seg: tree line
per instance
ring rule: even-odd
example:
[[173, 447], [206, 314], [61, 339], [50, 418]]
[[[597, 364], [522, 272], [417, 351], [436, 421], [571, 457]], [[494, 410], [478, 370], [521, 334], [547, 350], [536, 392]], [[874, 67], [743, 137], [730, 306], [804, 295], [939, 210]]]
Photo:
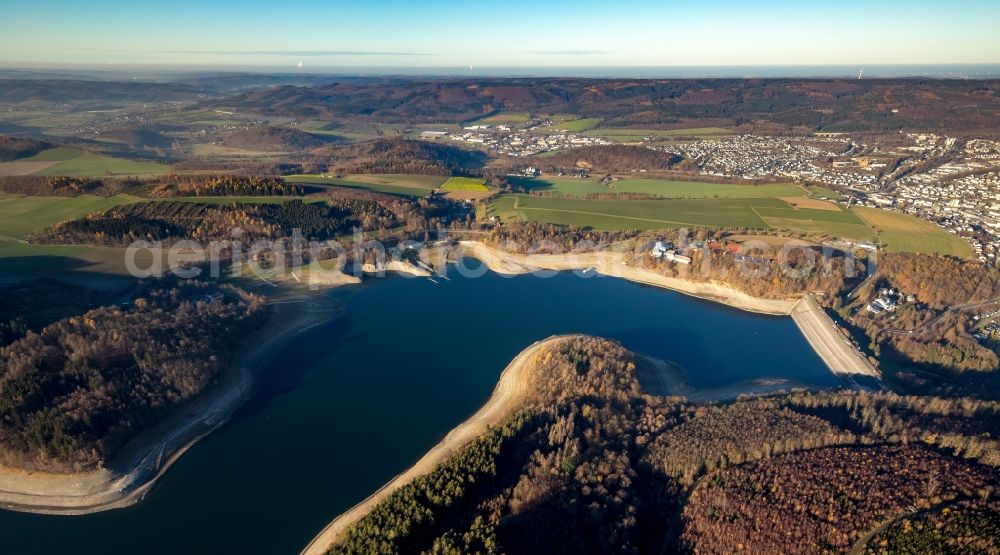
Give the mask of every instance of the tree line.
[[232, 365], [235, 353], [249, 333], [263, 324], [269, 312], [262, 298], [231, 286], [189, 281], [167, 286], [146, 286], [130, 304], [97, 308], [53, 323], [0, 348], [0, 459], [6, 465], [47, 470], [89, 470], [105, 462], [138, 433], [163, 420], [172, 410], [202, 393]]

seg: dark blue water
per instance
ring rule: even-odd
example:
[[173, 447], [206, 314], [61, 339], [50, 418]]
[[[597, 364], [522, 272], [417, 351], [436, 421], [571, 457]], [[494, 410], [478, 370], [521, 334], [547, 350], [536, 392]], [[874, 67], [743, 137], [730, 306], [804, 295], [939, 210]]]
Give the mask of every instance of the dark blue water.
[[561, 274], [549, 279], [527, 276], [511, 278], [489, 273], [478, 279], [457, 277], [435, 284], [427, 280], [397, 277], [372, 281], [332, 294], [347, 304], [343, 317], [307, 332], [273, 357], [253, 399], [227, 425], [189, 450], [139, 506], [89, 516], [59, 517], [0, 512], [0, 553], [148, 554], [205, 553], [296, 553], [336, 515], [358, 502], [413, 462], [485, 401], [506, 364], [528, 344], [554, 334], [582, 332], [618, 339], [630, 348], [672, 360], [685, 368], [693, 385], [714, 387], [760, 377], [785, 378], [820, 387], [837, 384], [789, 318], [760, 316], [618, 279]]

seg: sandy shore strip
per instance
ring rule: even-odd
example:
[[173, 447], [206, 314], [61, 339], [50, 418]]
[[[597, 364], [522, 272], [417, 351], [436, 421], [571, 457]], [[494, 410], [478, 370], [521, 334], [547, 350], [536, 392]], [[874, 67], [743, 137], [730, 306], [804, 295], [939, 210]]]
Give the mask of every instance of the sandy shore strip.
[[643, 391], [649, 395], [668, 397], [685, 397], [688, 402], [698, 404], [713, 402], [726, 402], [736, 400], [745, 396], [757, 396], [797, 390], [805, 390], [809, 387], [794, 380], [770, 378], [745, 380], [722, 387], [706, 388], [694, 388], [688, 383], [684, 370], [676, 364], [633, 351], [637, 363], [636, 374]]
[[247, 348], [239, 354], [233, 367], [212, 390], [183, 407], [165, 421], [134, 438], [106, 467], [89, 472], [66, 474], [40, 472], [11, 468], [0, 468], [0, 507], [10, 510], [47, 514], [79, 515], [126, 507], [138, 503], [173, 463], [194, 444], [226, 422], [234, 411], [248, 399], [255, 374], [272, 354], [297, 335], [336, 316], [337, 308], [329, 300], [311, 295], [297, 294], [274, 303], [275, 313], [267, 324], [246, 341]]
[[832, 320], [811, 296], [804, 296], [796, 305], [791, 315], [804, 337], [832, 372], [845, 383], [855, 388], [868, 388], [859, 384], [856, 377], [860, 376], [874, 380], [875, 387], [884, 389], [879, 371], [855, 347], [839, 330]]
[[799, 298], [779, 299], [768, 299], [756, 297], [724, 285], [711, 282], [698, 282], [662, 275], [655, 272], [627, 265], [623, 254], [608, 251], [562, 254], [524, 254], [508, 253], [475, 241], [461, 241], [458, 254], [478, 259], [493, 271], [506, 274], [524, 274], [539, 270], [570, 271], [592, 268], [600, 274], [672, 290], [683, 294], [717, 302], [746, 311], [774, 315], [790, 315]]
[[400, 488], [418, 477], [429, 473], [459, 450], [487, 431], [489, 426], [497, 424], [517, 410], [523, 403], [530, 380], [530, 370], [537, 354], [544, 348], [583, 335], [562, 335], [535, 342], [516, 356], [503, 371], [489, 400], [473, 415], [448, 433], [446, 437], [429, 451], [413, 466], [384, 485], [369, 497], [337, 517], [302, 551], [302, 555], [318, 555], [326, 553], [329, 548], [345, 530], [369, 512], [374, 506]]

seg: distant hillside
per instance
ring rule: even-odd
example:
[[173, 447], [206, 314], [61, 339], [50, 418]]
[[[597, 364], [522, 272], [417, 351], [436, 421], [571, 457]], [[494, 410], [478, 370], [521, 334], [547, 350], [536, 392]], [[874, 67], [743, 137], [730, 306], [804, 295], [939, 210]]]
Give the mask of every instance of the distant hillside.
[[1000, 81], [905, 79], [894, 80], [748, 79], [611, 80], [577, 79], [524, 79], [389, 80], [369, 83], [347, 82], [310, 87], [281, 86], [242, 94], [209, 104], [253, 113], [309, 118], [359, 117], [384, 122], [407, 122], [466, 121], [502, 111], [541, 114], [574, 113], [603, 118], [605, 126], [666, 125], [703, 120], [722, 121], [735, 125], [765, 121], [791, 128], [839, 131], [894, 131], [900, 129], [950, 130], [1000, 129], [996, 116], [1000, 108]]
[[79, 102], [83, 101], [104, 104], [118, 104], [132, 102], [142, 102], [195, 99], [201, 91], [189, 85], [174, 83], [160, 83], [129, 81], [124, 82], [108, 81], [93, 81], [58, 79], [46, 80], [24, 79], [0, 79], [0, 102], [12, 103], [39, 102]]
[[52, 146], [44, 142], [34, 140], [0, 136], [0, 162], [9, 161], [32, 156]]
[[679, 156], [641, 146], [631, 145], [594, 145], [556, 151], [554, 154], [533, 158], [533, 162], [545, 171], [576, 168], [608, 172], [628, 172], [636, 170], [647, 170], [652, 171], [668, 169], [683, 160]]
[[327, 166], [331, 172], [385, 174], [406, 173], [432, 175], [447, 175], [481, 169], [487, 155], [481, 152], [465, 150], [455, 147], [420, 141], [394, 138], [354, 144], [328, 145], [312, 151], [318, 162]]
[[257, 151], [282, 152], [295, 152], [314, 149], [327, 144], [330, 140], [305, 132], [284, 127], [255, 126], [248, 129], [227, 134], [223, 137], [223, 141], [226, 146]]

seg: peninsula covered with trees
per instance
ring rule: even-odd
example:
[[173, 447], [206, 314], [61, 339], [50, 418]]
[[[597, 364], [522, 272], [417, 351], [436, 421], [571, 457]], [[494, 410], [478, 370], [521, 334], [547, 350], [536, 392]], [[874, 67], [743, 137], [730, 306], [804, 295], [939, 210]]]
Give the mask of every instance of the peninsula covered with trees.
[[170, 415], [171, 411], [206, 391], [231, 367], [245, 336], [265, 323], [269, 311], [261, 297], [231, 286], [192, 281], [146, 285], [128, 305], [104, 306], [51, 323], [38, 332], [30, 331], [0, 349], [0, 465], [39, 470], [64, 472], [90, 470], [107, 462], [127, 441]]
[[[643, 376], [656, 370], [615, 342], [590, 336], [553, 340], [532, 359], [526, 404], [431, 472], [398, 489], [345, 531], [330, 548], [328, 553], [658, 553], [665, 549], [699, 553], [884, 551], [890, 544], [977, 546], [986, 554], [1000, 548], [990, 526], [974, 529], [969, 523], [997, 520], [996, 497], [1000, 483], [993, 467], [1000, 462], [1000, 405], [994, 402], [851, 392], [789, 393], [713, 405], [692, 405], [677, 397], [656, 397], [643, 393]], [[940, 525], [930, 537], [926, 524], [901, 526], [916, 512]], [[953, 506], [962, 512], [958, 518], [943, 518]], [[887, 521], [891, 525], [872, 537], [868, 534]]]

